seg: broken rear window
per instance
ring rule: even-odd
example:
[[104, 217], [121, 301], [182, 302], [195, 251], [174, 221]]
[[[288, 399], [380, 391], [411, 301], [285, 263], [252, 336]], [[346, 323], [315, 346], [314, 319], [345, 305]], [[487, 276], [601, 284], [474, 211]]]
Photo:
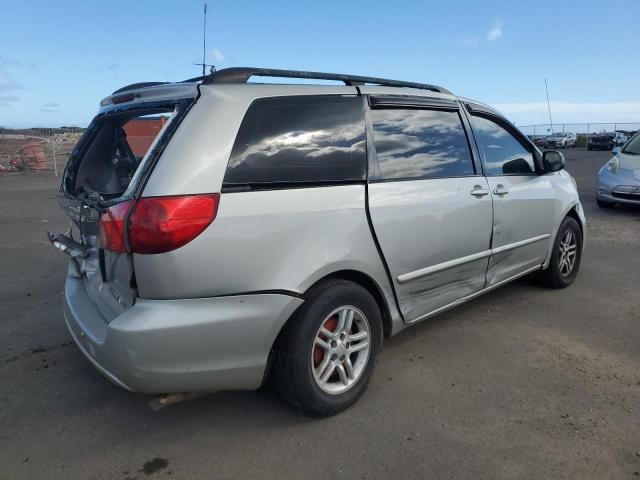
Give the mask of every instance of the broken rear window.
[[153, 145], [165, 132], [168, 126], [179, 111], [178, 105], [163, 108], [143, 109], [100, 116], [96, 118], [79, 144], [78, 153], [69, 160], [63, 183], [65, 192], [75, 195], [82, 194], [95, 196], [100, 199], [107, 199], [120, 196], [127, 190], [140, 166], [144, 163]]

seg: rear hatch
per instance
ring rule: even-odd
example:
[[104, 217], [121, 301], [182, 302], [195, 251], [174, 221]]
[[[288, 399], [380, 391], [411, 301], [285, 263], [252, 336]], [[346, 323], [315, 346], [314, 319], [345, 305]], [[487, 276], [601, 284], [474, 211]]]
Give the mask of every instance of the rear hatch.
[[70, 257], [69, 276], [83, 283], [90, 298], [106, 321], [110, 321], [135, 303], [137, 288], [132, 255], [126, 247], [126, 217], [135, 199], [139, 197], [145, 182], [177, 127], [197, 95], [197, 86], [193, 84], [169, 84], [118, 92], [102, 101], [100, 110], [75, 148], [67, 163], [58, 197], [60, 205], [71, 218], [69, 230], [63, 234], [48, 233], [50, 241]]

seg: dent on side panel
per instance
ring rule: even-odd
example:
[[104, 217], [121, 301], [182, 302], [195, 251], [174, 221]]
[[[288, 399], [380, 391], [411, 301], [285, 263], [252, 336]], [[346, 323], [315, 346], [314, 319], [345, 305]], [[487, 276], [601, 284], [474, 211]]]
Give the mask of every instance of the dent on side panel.
[[[558, 201], [557, 195], [548, 176], [495, 176], [487, 178], [492, 191], [501, 186], [509, 192], [505, 196], [493, 195], [494, 217], [492, 248], [500, 252], [492, 255], [487, 272], [487, 286], [495, 285], [503, 281], [544, 262], [549, 247], [550, 235], [553, 230]], [[521, 244], [529, 241], [533, 242]]]
[[489, 197], [474, 198], [469, 192], [478, 186], [487, 186], [483, 177], [460, 178], [374, 183], [369, 186], [369, 203], [373, 226], [390, 269], [403, 315], [406, 321], [411, 321], [427, 313], [480, 290], [484, 287], [488, 258], [482, 258], [421, 276], [408, 282], [398, 282], [398, 277], [486, 251], [490, 248], [491, 228], [491, 201]]
[[486, 270], [488, 259], [484, 258], [467, 264], [442, 271], [412, 282], [402, 289], [404, 294], [401, 309], [404, 317], [412, 321], [428, 312], [449, 304], [460, 298], [470, 295], [479, 291], [485, 286], [484, 276], [479, 276], [477, 272]]

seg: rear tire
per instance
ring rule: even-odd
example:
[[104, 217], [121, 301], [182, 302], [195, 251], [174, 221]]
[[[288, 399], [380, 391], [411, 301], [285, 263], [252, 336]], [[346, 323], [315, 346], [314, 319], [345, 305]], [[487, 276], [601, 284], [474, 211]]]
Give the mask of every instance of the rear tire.
[[550, 263], [547, 269], [541, 272], [539, 277], [543, 284], [549, 287], [558, 289], [567, 287], [572, 284], [577, 275], [580, 265], [582, 250], [582, 235], [580, 227], [578, 223], [574, 218], [567, 216], [561, 224], [558, 230], [552, 251]]
[[609, 209], [614, 207], [615, 203], [601, 200], [600, 199], [596, 199], [597, 204], [599, 208], [605, 209]]
[[382, 339], [382, 316], [377, 302], [365, 288], [350, 281], [335, 279], [323, 283], [313, 288], [308, 294], [305, 302], [287, 323], [276, 344], [272, 378], [276, 389], [283, 399], [294, 406], [311, 414], [323, 416], [333, 415], [350, 407], [365, 391], [371, 376]]

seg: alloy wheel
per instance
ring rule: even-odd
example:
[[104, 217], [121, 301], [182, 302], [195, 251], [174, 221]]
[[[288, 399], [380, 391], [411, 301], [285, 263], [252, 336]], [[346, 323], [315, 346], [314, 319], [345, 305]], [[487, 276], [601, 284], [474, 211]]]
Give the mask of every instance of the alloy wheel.
[[559, 245], [559, 269], [560, 273], [563, 277], [567, 277], [573, 272], [577, 258], [577, 251], [578, 247], [576, 233], [571, 229], [569, 229], [564, 232]]
[[370, 339], [371, 333], [368, 320], [360, 310], [352, 306], [342, 306], [331, 312], [323, 321], [315, 336], [311, 356], [311, 361], [313, 376], [318, 387], [326, 393], [336, 395], [346, 392], [356, 383], [366, 369], [370, 353]]

